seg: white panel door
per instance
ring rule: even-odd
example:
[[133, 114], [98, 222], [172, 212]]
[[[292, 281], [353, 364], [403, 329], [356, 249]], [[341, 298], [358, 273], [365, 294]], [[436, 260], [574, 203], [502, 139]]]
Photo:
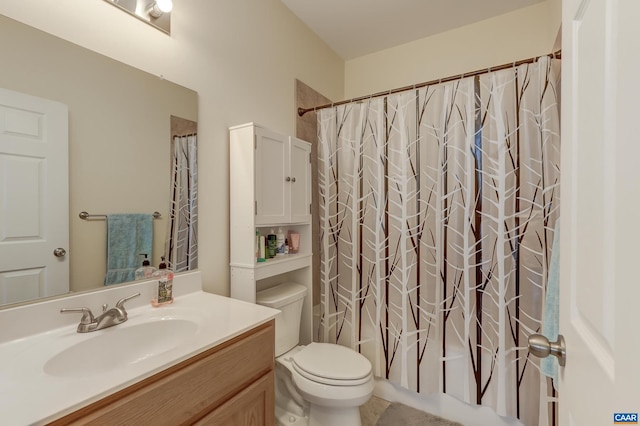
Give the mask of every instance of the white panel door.
[[68, 111], [66, 106], [60, 103], [7, 90], [0, 88], [0, 304], [13, 303], [41, 297], [63, 294], [69, 292], [69, 266], [68, 255], [56, 257], [54, 250], [58, 248], [68, 250], [69, 235], [68, 202]]
[[256, 127], [255, 132], [256, 139], [255, 144], [256, 155], [255, 166], [256, 180], [255, 184], [256, 192], [256, 225], [261, 225], [287, 222], [289, 217], [289, 210], [290, 196], [287, 179], [289, 175], [289, 159], [288, 138], [262, 128]]
[[293, 223], [299, 223], [303, 222], [307, 223], [311, 221], [311, 213], [310, 209], [311, 201], [311, 165], [310, 161], [311, 149], [311, 145], [307, 142], [291, 137], [291, 183], [290, 187], [291, 193], [291, 216], [290, 221]]
[[[640, 142], [638, 124], [640, 117], [640, 56], [638, 52], [640, 1], [616, 0], [563, 0], [562, 173], [560, 333], [565, 336], [567, 351], [566, 367], [560, 371], [560, 425], [605, 425], [632, 419], [640, 410], [640, 308], [640, 273], [637, 266], [640, 258]], [[631, 413], [625, 417], [616, 413]]]

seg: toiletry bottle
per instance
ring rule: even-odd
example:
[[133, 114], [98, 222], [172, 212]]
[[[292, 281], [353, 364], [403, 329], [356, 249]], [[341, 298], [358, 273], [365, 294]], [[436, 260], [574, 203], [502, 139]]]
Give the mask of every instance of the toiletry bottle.
[[261, 235], [260, 237], [259, 235], [259, 255], [257, 259], [257, 262], [265, 262], [266, 260], [266, 252], [265, 241], [265, 237]]
[[298, 253], [300, 245], [300, 234], [296, 232], [291, 232], [289, 233], [289, 237], [288, 239], [290, 244], [289, 247], [289, 252], [290, 254], [294, 254]]
[[285, 248], [284, 250], [285, 242], [285, 235], [282, 230], [282, 228], [278, 228], [278, 231], [276, 235], [276, 256], [280, 256], [285, 254]]
[[275, 258], [277, 249], [277, 237], [273, 229], [271, 229], [269, 234], [267, 236], [267, 246], [269, 254], [268, 253], [268, 258]]
[[163, 255], [157, 271], [153, 273], [153, 277], [158, 279], [157, 298], [152, 300], [152, 305], [157, 307], [163, 305], [173, 303], [172, 289], [173, 277], [173, 271], [167, 268], [167, 264], [165, 262], [165, 258]]
[[289, 254], [289, 243], [287, 238], [285, 238], [284, 253], [285, 254]]
[[152, 274], [156, 271], [155, 267], [151, 266], [146, 253], [141, 254], [141, 256], [145, 256], [141, 267], [135, 270], [135, 280], [138, 280], [152, 278]]

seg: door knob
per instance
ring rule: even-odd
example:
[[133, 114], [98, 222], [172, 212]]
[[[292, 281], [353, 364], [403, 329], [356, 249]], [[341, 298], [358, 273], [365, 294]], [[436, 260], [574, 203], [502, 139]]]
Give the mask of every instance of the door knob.
[[53, 253], [55, 257], [59, 257], [60, 258], [65, 256], [66, 254], [66, 250], [62, 248], [58, 248], [54, 249]]
[[291, 182], [295, 183], [296, 182], [296, 178], [294, 177], [292, 177], [291, 180]]
[[291, 177], [287, 176], [285, 180], [288, 182], [292, 181], [291, 180]]
[[528, 342], [528, 349], [531, 354], [537, 357], [544, 358], [550, 355], [552, 355], [558, 358], [558, 362], [560, 366], [565, 366], [566, 360], [566, 348], [564, 339], [562, 335], [558, 335], [557, 341], [551, 343], [545, 336], [538, 334], [529, 335]]

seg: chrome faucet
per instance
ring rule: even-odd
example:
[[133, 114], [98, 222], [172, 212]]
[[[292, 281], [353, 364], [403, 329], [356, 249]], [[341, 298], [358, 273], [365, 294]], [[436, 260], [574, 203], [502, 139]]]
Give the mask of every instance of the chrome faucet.
[[124, 303], [131, 299], [140, 295], [140, 292], [120, 299], [117, 303], [115, 307], [110, 309], [107, 304], [102, 305], [103, 313], [96, 318], [89, 308], [84, 307], [80, 308], [62, 308], [59, 313], [81, 313], [83, 314], [77, 328], [77, 333], [83, 333], [90, 332], [113, 326], [127, 321], [128, 317], [127, 313], [124, 307]]

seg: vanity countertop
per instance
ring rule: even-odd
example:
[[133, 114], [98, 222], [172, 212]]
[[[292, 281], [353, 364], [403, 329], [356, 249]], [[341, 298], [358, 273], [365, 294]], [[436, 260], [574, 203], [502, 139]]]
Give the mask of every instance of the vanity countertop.
[[[70, 315], [73, 323], [49, 329], [27, 323], [23, 326], [22, 337], [12, 336], [0, 341], [0, 410], [3, 424], [45, 424], [116, 392], [273, 319], [278, 311], [265, 307], [201, 291], [199, 285], [187, 285], [181, 290], [179, 275], [174, 282], [174, 288], [179, 290], [173, 304], [154, 309], [148, 302], [156, 284], [151, 282], [91, 294], [88, 300], [81, 295], [19, 307], [22, 311], [0, 312], [0, 323], [21, 317], [32, 318], [23, 311], [31, 307], [40, 322], [48, 322], [42, 315], [56, 315], [49, 322], [55, 326], [63, 315], [59, 314], [60, 306], [68, 307], [87, 306], [92, 308], [98, 298], [112, 305], [118, 298], [140, 291], [143, 295], [127, 305], [128, 321], [119, 325], [90, 333], [77, 333], [76, 328], [80, 315]], [[115, 333], [128, 332], [141, 325], [152, 323], [155, 330], [163, 321], [190, 325], [183, 335], [177, 336], [182, 328], [167, 327], [174, 332], [163, 337], [153, 338], [148, 351], [123, 347], [113, 348]], [[95, 365], [86, 359], [79, 359], [77, 365], [70, 363], [71, 368], [60, 371], [51, 368], [51, 362], [61, 352], [80, 345], [88, 346], [92, 352], [113, 351], [135, 352], [135, 357], [119, 363], [108, 356], [102, 357], [107, 363]], [[199, 273], [192, 273], [182, 278], [187, 281], [199, 280]], [[129, 340], [125, 346], [135, 345]]]

